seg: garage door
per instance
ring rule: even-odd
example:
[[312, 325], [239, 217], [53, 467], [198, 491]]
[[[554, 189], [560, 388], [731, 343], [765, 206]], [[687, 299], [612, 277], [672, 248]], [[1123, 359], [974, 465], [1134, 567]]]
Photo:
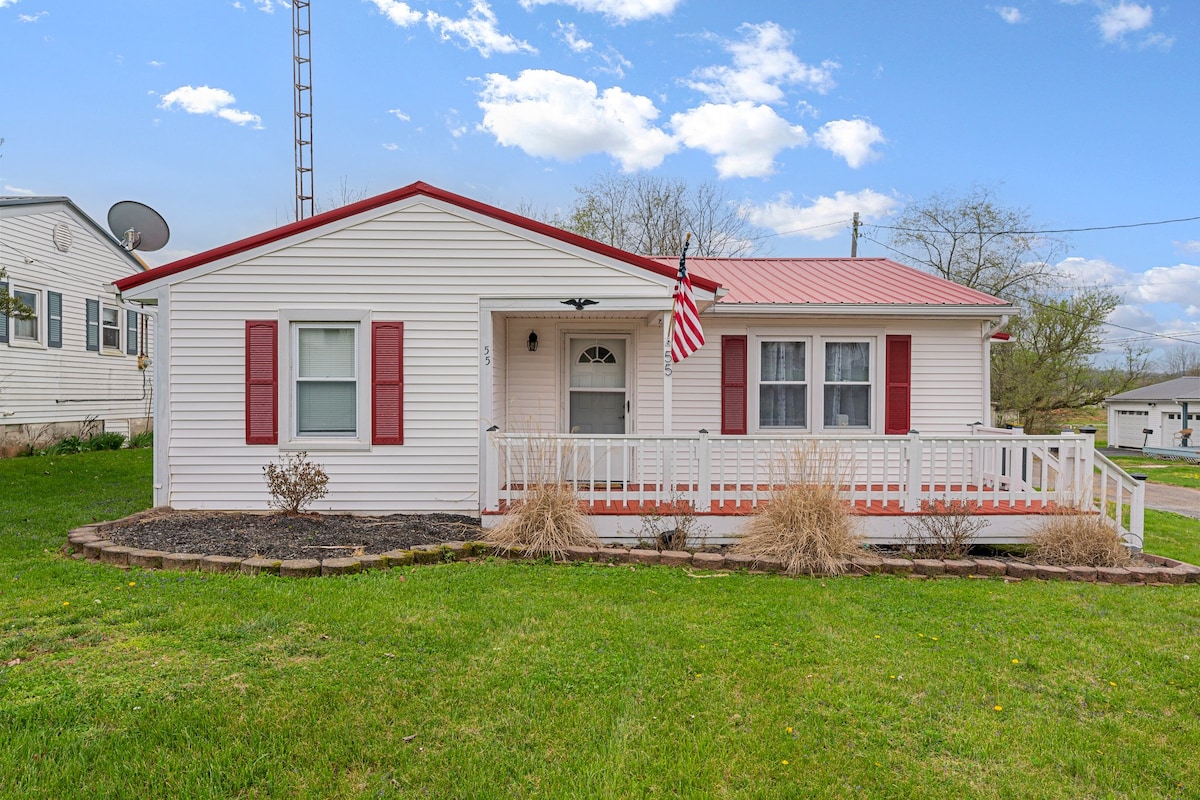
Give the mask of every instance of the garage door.
[[1117, 428], [1115, 445], [1124, 448], [1142, 449], [1146, 436], [1142, 431], [1149, 426], [1149, 411], [1139, 411], [1119, 410], [1117, 414]]

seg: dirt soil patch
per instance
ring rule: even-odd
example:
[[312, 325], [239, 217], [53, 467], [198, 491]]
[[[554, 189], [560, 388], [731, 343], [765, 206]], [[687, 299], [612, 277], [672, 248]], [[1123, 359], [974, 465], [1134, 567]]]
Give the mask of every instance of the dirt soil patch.
[[232, 556], [242, 558], [259, 557], [279, 560], [309, 558], [320, 559], [384, 553], [396, 549], [410, 549], [417, 545], [482, 539], [482, 532], [477, 518], [451, 514], [400, 514], [381, 516], [333, 514], [308, 514], [293, 516], [280, 513], [260, 514], [225, 512], [174, 511], [169, 509], [154, 509], [104, 526], [101, 532], [106, 539], [120, 545], [169, 552]]

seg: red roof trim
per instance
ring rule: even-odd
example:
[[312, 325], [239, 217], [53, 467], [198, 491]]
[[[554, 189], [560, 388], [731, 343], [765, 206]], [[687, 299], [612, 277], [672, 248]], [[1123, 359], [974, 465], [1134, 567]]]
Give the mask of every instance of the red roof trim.
[[[196, 254], [142, 273], [116, 281], [117, 288], [123, 291], [265, 245], [365, 212], [420, 195], [445, 202], [605, 256], [665, 277], [676, 278], [677, 270], [663, 264], [514, 213], [418, 181], [407, 186], [327, 212]], [[693, 285], [710, 292], [718, 291], [720, 283], [693, 275]]]

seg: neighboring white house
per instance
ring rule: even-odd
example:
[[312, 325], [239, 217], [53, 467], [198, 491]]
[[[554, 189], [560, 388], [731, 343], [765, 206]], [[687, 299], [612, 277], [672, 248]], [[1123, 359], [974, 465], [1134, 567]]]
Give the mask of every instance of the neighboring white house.
[[0, 279], [0, 290], [21, 301], [33, 314], [27, 319], [0, 317], [0, 453], [11, 454], [30, 443], [44, 444], [71, 434], [107, 431], [130, 435], [146, 430], [150, 426], [152, 381], [147, 369], [151, 329], [148, 315], [121, 301], [113, 285], [116, 280], [144, 272], [146, 268], [66, 197], [0, 197], [0, 269], [7, 275]]
[[[209, 251], [117, 282], [124, 299], [157, 306], [155, 502], [183, 509], [265, 509], [269, 499], [261, 468], [285, 452], [307, 451], [331, 477], [320, 511], [495, 513], [532, 479], [521, 466], [567, 445], [575, 455], [558, 465], [587, 488], [589, 499], [613, 513], [613, 491], [623, 491], [623, 517], [637, 516], [630, 502], [670, 498], [683, 483], [715, 511], [733, 486], [765, 483], [768, 453], [805, 441], [832, 443], [850, 455], [869, 502], [913, 511], [920, 495], [1004, 490], [1007, 503], [1034, 485], [1033, 469], [1067, 493], [1066, 477], [1090, 468], [1090, 441], [1078, 436], [1047, 444], [986, 431], [990, 340], [1015, 310], [1009, 303], [883, 259], [690, 259], [689, 265], [707, 344], [677, 365], [665, 356], [678, 258], [647, 259], [418, 182], [404, 188]], [[708, 497], [710, 477], [722, 497]]]
[[[1200, 442], [1200, 376], [1176, 378], [1125, 392], [1104, 399], [1108, 417], [1108, 443], [1114, 447], [1140, 449], [1144, 447], [1159, 448], [1177, 447], [1181, 444], [1180, 430], [1189, 429], [1195, 432], [1190, 438], [1192, 446]], [[1186, 403], [1188, 420], [1185, 425], [1183, 418]]]

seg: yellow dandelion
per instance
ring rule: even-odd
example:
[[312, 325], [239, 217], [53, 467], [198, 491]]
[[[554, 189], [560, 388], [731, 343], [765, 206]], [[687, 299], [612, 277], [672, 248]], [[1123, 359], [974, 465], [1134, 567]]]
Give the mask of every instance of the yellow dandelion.
[[69, 606], [70, 604], [70, 602], [68, 601], [64, 601], [63, 604], [63, 606]]
[[128, 585], [131, 587], [136, 586], [136, 582], [131, 581]]
[[782, 760], [782, 765], [788, 765], [789, 762], [785, 759], [786, 760]]
[[938, 637], [931, 637], [933, 641], [937, 641], [938, 639]]
[[998, 712], [1003, 710], [1003, 707], [1000, 705], [994, 705], [994, 710]]
[[1114, 687], [1118, 685], [1114, 682], [1110, 681], [1109, 684], [1109, 685]]
[[924, 634], [923, 633], [919, 633], [918, 636], [923, 638], [924, 636]]
[[793, 727], [790, 726], [786, 727], [785, 731], [788, 735], [793, 733]]
[[875, 635], [874, 637], [875, 639], [879, 639], [882, 637], [879, 635]]
[[1019, 664], [1020, 662], [1020, 660], [1015, 658], [1011, 660], [1013, 664]]

